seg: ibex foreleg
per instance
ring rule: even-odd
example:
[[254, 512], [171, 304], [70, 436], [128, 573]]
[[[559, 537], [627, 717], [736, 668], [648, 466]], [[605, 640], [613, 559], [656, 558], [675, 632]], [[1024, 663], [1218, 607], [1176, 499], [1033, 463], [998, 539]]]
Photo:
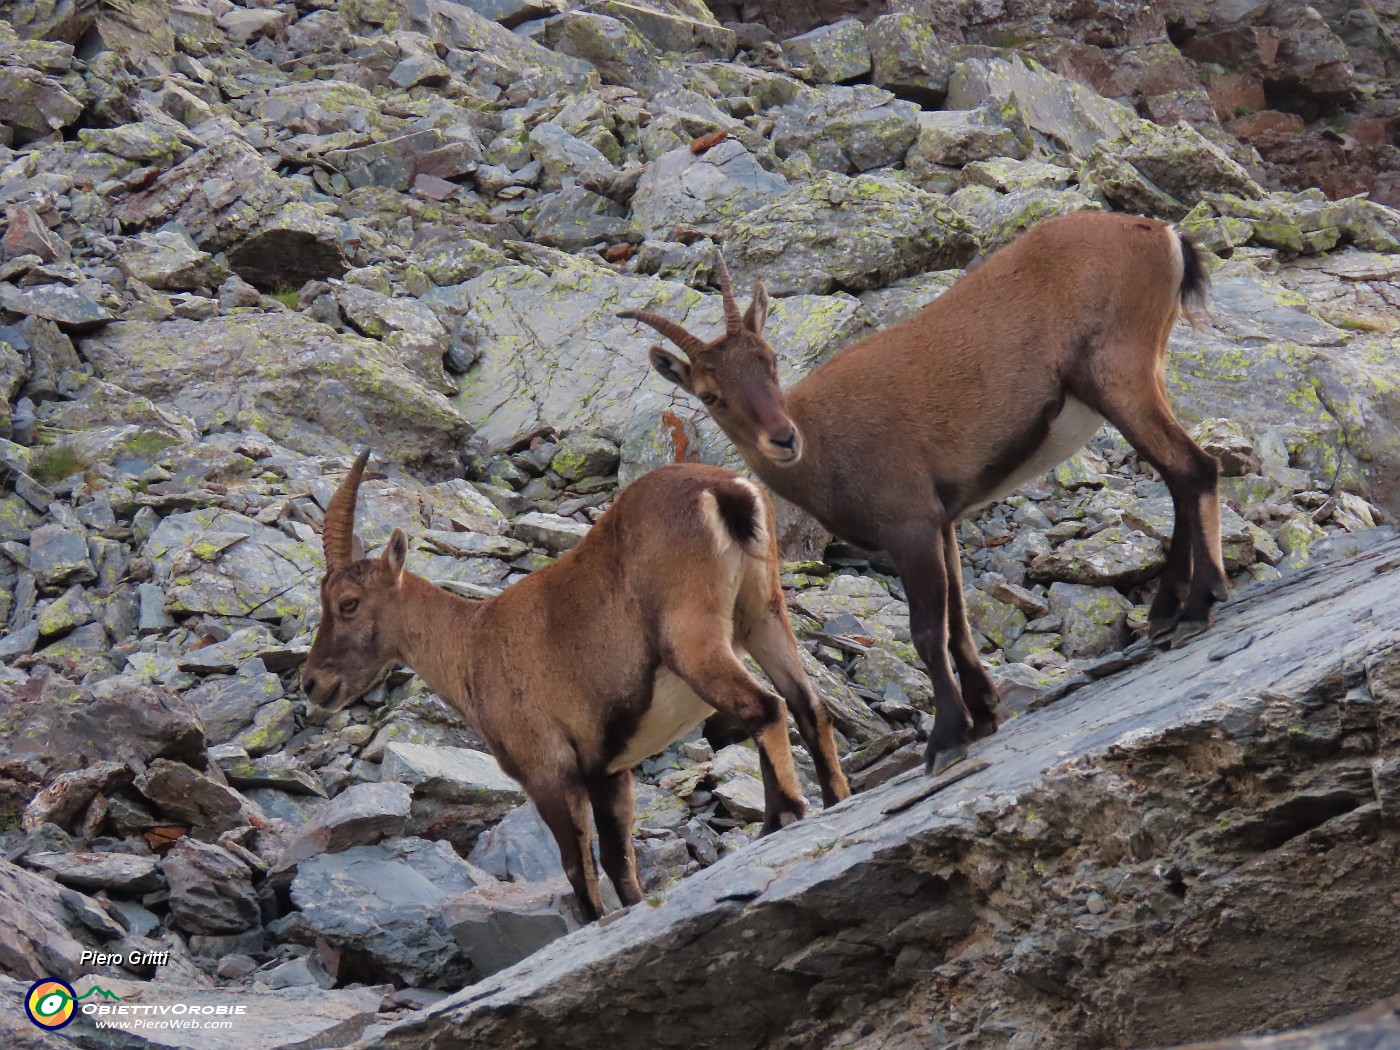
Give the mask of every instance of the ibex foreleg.
[[906, 528], [898, 531], [885, 545], [894, 561], [909, 602], [912, 640], [928, 671], [935, 697], [935, 725], [926, 748], [926, 767], [935, 775], [965, 756], [972, 733], [973, 720], [954, 676], [949, 649], [949, 574], [941, 525], [934, 527]]
[[560, 771], [551, 777], [541, 775], [541, 771], [535, 771], [526, 785], [527, 791], [557, 842], [566, 876], [575, 894], [580, 912], [585, 922], [595, 922], [605, 912], [592, 845], [593, 838], [589, 795], [575, 770]]
[[622, 904], [628, 906], [641, 900], [642, 893], [637, 874], [632, 835], [635, 802], [632, 770], [624, 770], [604, 777], [589, 786], [602, 866], [612, 883]]

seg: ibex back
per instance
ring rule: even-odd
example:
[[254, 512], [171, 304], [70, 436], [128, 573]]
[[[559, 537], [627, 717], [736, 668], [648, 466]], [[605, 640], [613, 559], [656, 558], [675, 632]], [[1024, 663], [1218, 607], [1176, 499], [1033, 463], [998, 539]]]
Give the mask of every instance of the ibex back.
[[[695, 465], [663, 467], [627, 487], [576, 548], [488, 601], [470, 601], [405, 571], [408, 537], [397, 528], [379, 558], [353, 559], [354, 508], [367, 453], [362, 453], [329, 505], [323, 534], [327, 571], [321, 585], [322, 619], [302, 678], [307, 695], [319, 706], [337, 710], [356, 700], [400, 665], [408, 665], [476, 726], [506, 773], [520, 781], [558, 842], [565, 871], [588, 921], [601, 916], [603, 906], [592, 848], [595, 819], [601, 862], [624, 905], [641, 899], [631, 839], [633, 812], [632, 766], [666, 747], [718, 709], [736, 718], [757, 741], [765, 792], [765, 833], [798, 819], [805, 811], [786, 731], [789, 708], [815, 762], [826, 805], [848, 796], [825, 704], [806, 678], [781, 592], [771, 503], [756, 485], [718, 468]], [[779, 690], [770, 690], [744, 669], [742, 653], [751, 653]]]
[[1162, 475], [1173, 497], [1177, 524], [1150, 619], [1153, 633], [1180, 642], [1206, 628], [1212, 604], [1227, 593], [1220, 548], [1217, 462], [1194, 443], [1170, 410], [1164, 379], [1167, 339], [1180, 311], [1204, 300], [1206, 279], [1194, 246], [1167, 224], [1126, 215], [1082, 211], [1046, 222], [995, 253], [922, 311], [841, 351], [784, 395], [773, 350], [762, 336], [769, 298], [760, 281], [746, 313], [735, 302], [722, 257], [716, 264], [725, 307], [726, 331], [708, 343], [654, 312], [625, 313], [654, 327], [686, 352], [685, 358], [657, 345], [650, 353], [654, 368], [701, 399], [753, 470], [776, 492], [808, 510], [834, 534], [861, 546], [890, 552], [909, 598], [912, 638], [932, 680], [936, 701], [935, 729], [927, 747], [928, 767], [937, 772], [965, 754], [967, 743], [997, 728], [995, 687], [981, 664], [965, 611], [954, 527], [957, 520], [1064, 460], [1087, 441], [1106, 417]]

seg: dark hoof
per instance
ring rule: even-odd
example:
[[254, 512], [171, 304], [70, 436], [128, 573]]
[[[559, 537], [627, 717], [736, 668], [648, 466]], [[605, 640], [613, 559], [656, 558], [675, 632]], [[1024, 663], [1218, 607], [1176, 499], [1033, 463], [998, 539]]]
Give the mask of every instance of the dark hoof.
[[938, 776], [954, 765], [966, 759], [969, 752], [964, 744], [955, 748], [939, 751], [930, 751], [927, 758], [925, 771], [928, 776]]
[[760, 835], [766, 835], [790, 825], [802, 819], [805, 815], [805, 806], [789, 805], [774, 815], [765, 819]]
[[1206, 620], [1184, 620], [1179, 623], [1170, 638], [1168, 648], [1175, 649], [1180, 648], [1191, 639], [1205, 632], [1210, 626], [1210, 622]]
[[997, 732], [1000, 724], [1000, 718], [995, 715], [986, 718], [974, 720], [970, 733], [970, 740], [975, 741], [980, 740]]
[[1170, 617], [1149, 619], [1148, 630], [1148, 637], [1154, 641], [1165, 645], [1179, 622], [1179, 614]]

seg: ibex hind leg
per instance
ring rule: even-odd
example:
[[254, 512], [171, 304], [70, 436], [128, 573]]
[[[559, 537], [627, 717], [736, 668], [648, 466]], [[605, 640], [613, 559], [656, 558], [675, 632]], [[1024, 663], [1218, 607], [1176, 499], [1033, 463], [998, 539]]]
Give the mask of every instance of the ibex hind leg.
[[796, 641], [785, 616], [771, 612], [749, 626], [741, 644], [759, 663], [785, 701], [794, 718], [799, 732], [815, 764], [825, 806], [833, 805], [849, 796], [850, 788], [840, 765], [831, 719], [824, 700], [813, 686], [802, 664]]
[[786, 708], [783, 699], [752, 676], [728, 643], [729, 623], [708, 622], [696, 615], [689, 626], [670, 629], [663, 660], [706, 704], [737, 719], [753, 737], [759, 752], [765, 797], [764, 834], [780, 829], [805, 815], [805, 806], [787, 733]]
[[1173, 534], [1170, 541], [1166, 563], [1159, 579], [1158, 589], [1149, 610], [1149, 632], [1152, 638], [1159, 640], [1169, 639], [1179, 621], [1191, 580], [1193, 535], [1196, 529], [1195, 520], [1198, 509], [1196, 500], [1182, 500], [1172, 491], [1174, 514]]
[[1200, 473], [1200, 492], [1197, 498], [1197, 527], [1193, 534], [1192, 566], [1190, 583], [1180, 619], [1170, 641], [1171, 647], [1178, 647], [1208, 627], [1211, 609], [1215, 603], [1228, 597], [1229, 586], [1223, 563], [1218, 485], [1218, 462], [1192, 442], [1192, 446], [1204, 460]]
[[1158, 378], [1141, 390], [1103, 391], [1101, 410], [1121, 431], [1130, 443], [1160, 472], [1172, 496], [1175, 512], [1173, 535], [1157, 595], [1148, 615], [1153, 636], [1169, 636], [1174, 647], [1208, 628], [1212, 605], [1229, 594], [1221, 550], [1218, 484], [1219, 469], [1216, 460], [1197, 445], [1171, 413], [1163, 383]]
[[995, 733], [1001, 721], [997, 711], [998, 697], [996, 686], [982, 663], [967, 615], [960, 568], [961, 562], [955, 525], [951, 522], [944, 526], [943, 534], [946, 563], [948, 567], [948, 606], [949, 648], [958, 673], [963, 698], [972, 717], [971, 739], [977, 740]]

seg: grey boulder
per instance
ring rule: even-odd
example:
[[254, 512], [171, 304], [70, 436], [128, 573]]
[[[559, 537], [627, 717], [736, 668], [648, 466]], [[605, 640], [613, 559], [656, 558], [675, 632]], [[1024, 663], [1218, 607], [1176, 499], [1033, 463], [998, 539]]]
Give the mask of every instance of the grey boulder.
[[988, 102], [1004, 109], [1009, 106], [1020, 111], [1020, 118], [1053, 152], [1085, 158], [1104, 140], [1116, 140], [1140, 123], [1135, 111], [1121, 104], [1104, 98], [1091, 89], [1019, 57], [1012, 59], [978, 58], [959, 64], [950, 79], [946, 108], [950, 110], [970, 110]]
[[366, 977], [387, 977], [420, 987], [458, 987], [471, 970], [444, 918], [443, 909], [449, 899], [474, 889], [491, 878], [460, 859], [447, 843], [408, 838], [313, 857], [301, 863], [291, 889], [291, 899], [298, 910], [297, 921], [343, 953], [342, 967]]
[[860, 172], [901, 163], [919, 135], [919, 107], [894, 98], [890, 93], [869, 85], [804, 92], [781, 110], [773, 129], [774, 149], [784, 158], [802, 150], [818, 168], [844, 173]]
[[783, 53], [786, 64], [791, 68], [800, 70], [812, 81], [831, 84], [852, 80], [870, 72], [872, 67], [870, 49], [861, 23], [854, 19], [846, 19], [812, 29], [806, 33], [788, 39], [783, 42]]
[[412, 793], [407, 829], [409, 834], [434, 839], [444, 839], [468, 851], [480, 834], [526, 800], [519, 783], [505, 774], [492, 756], [483, 752], [453, 747], [438, 747], [409, 743], [392, 743], [386, 746], [380, 769], [381, 781], [410, 785]]
[[117, 211], [118, 219], [127, 230], [154, 229], [170, 222], [180, 225], [201, 248], [214, 251], [230, 247], [254, 233], [292, 197], [292, 186], [277, 176], [252, 146], [234, 134], [223, 136], [160, 175], [150, 187], [129, 195]]
[[699, 155], [688, 148], [670, 150], [651, 163], [641, 176], [631, 201], [632, 219], [645, 235], [665, 239], [678, 225], [720, 230], [724, 224], [759, 207], [789, 188], [788, 181], [780, 174], [764, 169], [744, 145], [734, 138], [727, 138]]
[[192, 511], [165, 517], [143, 548], [166, 592], [166, 606], [171, 612], [204, 613], [274, 620], [288, 614], [308, 612], [318, 606], [317, 579], [321, 571], [320, 552], [312, 545], [294, 540], [278, 531], [227, 509]]
[[211, 255], [195, 246], [185, 234], [172, 230], [159, 230], [120, 242], [115, 263], [123, 273], [155, 289], [169, 291], [190, 291], [200, 288], [215, 288], [227, 274], [227, 270], [213, 260]]
[[104, 890], [123, 895], [131, 896], [157, 889], [160, 884], [156, 857], [114, 853], [76, 853], [43, 852], [27, 854], [24, 858], [25, 865], [49, 873], [61, 884], [82, 890]]
[[0, 859], [0, 903], [7, 920], [0, 924], [0, 966], [6, 972], [34, 982], [50, 976], [70, 981], [84, 971], [82, 951], [95, 948], [107, 940], [124, 936], [124, 928], [109, 916], [95, 900], [39, 874], [27, 871], [6, 860]]
[[726, 244], [730, 266], [741, 283], [761, 277], [775, 293], [807, 292], [821, 294], [837, 290], [858, 291], [882, 286], [912, 274], [964, 265], [978, 251], [975, 232], [938, 197], [890, 178], [867, 175], [853, 177], [823, 173], [734, 223]]
[[515, 809], [491, 829], [481, 835], [469, 856], [470, 862], [500, 879], [515, 882], [540, 883], [563, 874], [557, 843], [535, 807], [531, 802]]
[[161, 756], [186, 761], [203, 761], [205, 737], [193, 707], [183, 696], [134, 676], [118, 675], [80, 688], [70, 687], [44, 696], [41, 704], [26, 700], [12, 682], [0, 682], [0, 741], [19, 768], [27, 769], [37, 782], [47, 782], [60, 775], [104, 762], [124, 765], [133, 759], [146, 762]]
[[573, 894], [565, 879], [558, 877], [547, 883], [510, 884], [506, 883], [487, 884], [449, 900], [444, 906], [444, 918], [463, 953], [471, 962], [476, 976], [485, 977], [513, 965], [552, 941], [578, 928], [579, 923], [571, 905]]
[[404, 832], [410, 813], [412, 790], [410, 785], [396, 782], [353, 784], [313, 815], [299, 830], [298, 834], [277, 857], [278, 866], [285, 867], [322, 854], [334, 854], [359, 845], [372, 845], [388, 838], [400, 837]]

